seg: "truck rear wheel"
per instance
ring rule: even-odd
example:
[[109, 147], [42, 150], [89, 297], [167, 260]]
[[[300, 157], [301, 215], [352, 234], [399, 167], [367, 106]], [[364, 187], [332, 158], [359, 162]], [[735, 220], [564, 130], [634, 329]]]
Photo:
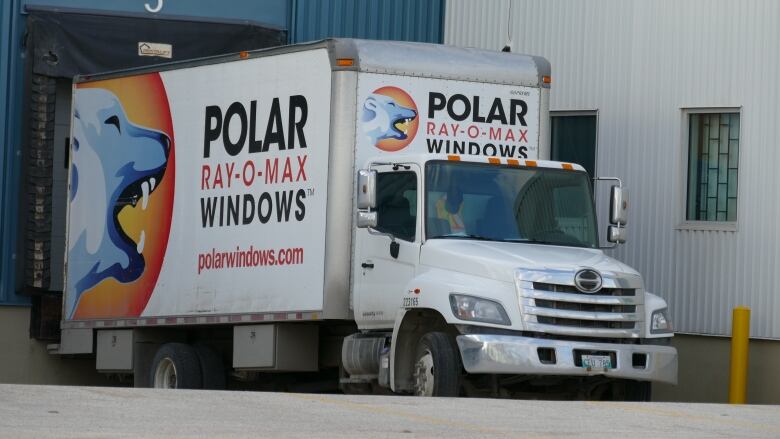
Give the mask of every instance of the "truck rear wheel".
[[227, 387], [226, 371], [221, 357], [216, 351], [207, 345], [200, 343], [195, 343], [194, 348], [199, 360], [202, 378], [202, 389], [223, 390]]
[[414, 394], [420, 396], [444, 396], [451, 397], [458, 396], [460, 391], [461, 365], [459, 353], [449, 335], [443, 332], [431, 332], [424, 335], [418, 343], [413, 368], [413, 384]]
[[200, 361], [195, 349], [191, 346], [183, 343], [168, 343], [161, 346], [158, 350], [152, 362], [151, 377], [151, 383], [153, 388], [173, 388], [196, 389], [203, 387]]

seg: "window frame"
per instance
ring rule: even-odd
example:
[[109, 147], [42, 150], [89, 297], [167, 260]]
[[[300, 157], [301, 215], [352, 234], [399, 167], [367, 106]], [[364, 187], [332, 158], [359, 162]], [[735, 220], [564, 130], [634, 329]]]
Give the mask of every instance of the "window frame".
[[[679, 214], [679, 221], [675, 229], [679, 230], [735, 232], [739, 230], [741, 189], [742, 173], [739, 171], [743, 162], [744, 116], [743, 106], [726, 106], [722, 107], [682, 107], [680, 119], [680, 149], [682, 166], [680, 168], [680, 199], [678, 204]], [[690, 154], [690, 116], [696, 114], [737, 113], [739, 117], [739, 148], [737, 152], [737, 196], [736, 201], [737, 217], [736, 221], [687, 220], [688, 208], [688, 202]]]
[[[377, 194], [379, 190], [379, 175], [384, 174], [412, 174], [414, 177], [416, 194], [416, 198], [415, 214], [414, 218], [415, 222], [414, 231], [414, 235], [411, 240], [393, 233], [378, 228], [379, 224], [371, 229], [379, 233], [393, 236], [394, 238], [402, 241], [411, 243], [420, 242], [419, 218], [420, 174], [414, 169], [393, 170], [391, 169], [387, 170], [377, 169]], [[378, 203], [374, 211], [378, 212], [379, 206]]]
[[[571, 246], [576, 248], [595, 249], [601, 249], [601, 235], [599, 232], [599, 218], [595, 201], [595, 192], [592, 178], [584, 171], [547, 168], [542, 168], [545, 172], [564, 173], [573, 173], [584, 174], [589, 182], [588, 189], [593, 210], [593, 214], [595, 239], [595, 246]], [[448, 163], [448, 160], [436, 159], [425, 161], [421, 175], [424, 198], [422, 200], [423, 215], [420, 219], [424, 244], [429, 239], [439, 239], [437, 238], [429, 238], [428, 227], [428, 218], [430, 213], [427, 199], [429, 191], [428, 179], [429, 171], [429, 165], [433, 163]], [[473, 161], [457, 162], [458, 163], [466, 163], [477, 166], [490, 168], [501, 167], [510, 167], [514, 169], [526, 169], [532, 171], [539, 171], [540, 168], [535, 167], [507, 165], [505, 164], [498, 165]], [[552, 246], [569, 246], [560, 244], [541, 244]], [[539, 245], [534, 243], [525, 243], [528, 244]], [[517, 242], [523, 244], [522, 240]]]
[[594, 151], [594, 169], [593, 175], [590, 176], [591, 180], [597, 177], [599, 172], [599, 165], [598, 161], [599, 157], [599, 130], [600, 126], [599, 119], [599, 109], [593, 109], [589, 110], [552, 110], [549, 112], [550, 146], [550, 156], [552, 160], [553, 152], [552, 134], [553, 128], [553, 118], [557, 117], [580, 116], [595, 116], [595, 128]]

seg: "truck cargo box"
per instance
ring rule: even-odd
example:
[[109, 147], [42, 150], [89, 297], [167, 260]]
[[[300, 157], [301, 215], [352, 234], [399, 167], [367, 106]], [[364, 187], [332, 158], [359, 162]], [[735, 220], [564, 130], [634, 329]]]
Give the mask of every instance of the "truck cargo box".
[[70, 320], [181, 316], [246, 315], [254, 313], [321, 312], [324, 307], [326, 212], [328, 177], [331, 89], [331, 64], [327, 48], [321, 45], [301, 51], [215, 63], [194, 63], [173, 69], [78, 80], [74, 85], [66, 298], [64, 316]]
[[[353, 40], [330, 40], [78, 78], [74, 82], [66, 284], [63, 327], [210, 324], [285, 320], [350, 319], [351, 267], [356, 169], [373, 156], [408, 154], [495, 156], [505, 159], [534, 159], [545, 155], [546, 118], [540, 118], [549, 96], [538, 86], [550, 67], [543, 58], [434, 45]], [[368, 132], [371, 103], [378, 98], [408, 106], [386, 125], [405, 140]]]

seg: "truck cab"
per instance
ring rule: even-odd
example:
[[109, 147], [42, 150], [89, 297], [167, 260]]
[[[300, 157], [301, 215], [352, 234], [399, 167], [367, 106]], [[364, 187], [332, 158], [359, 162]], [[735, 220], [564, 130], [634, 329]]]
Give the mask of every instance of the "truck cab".
[[[640, 273], [603, 252], [599, 244], [592, 180], [580, 165], [559, 162], [426, 154], [397, 156], [392, 161], [370, 160], [358, 178], [352, 304], [360, 334], [345, 340], [344, 367], [362, 375], [351, 359], [361, 343], [386, 339], [379, 375], [392, 390], [424, 395], [456, 396], [464, 392], [500, 395], [541, 385], [574, 390], [582, 397], [649, 398], [649, 382], [677, 382], [677, 351], [668, 344], [672, 334], [664, 300], [645, 290]], [[614, 241], [625, 229], [609, 229]], [[619, 217], [624, 206], [611, 206]]]

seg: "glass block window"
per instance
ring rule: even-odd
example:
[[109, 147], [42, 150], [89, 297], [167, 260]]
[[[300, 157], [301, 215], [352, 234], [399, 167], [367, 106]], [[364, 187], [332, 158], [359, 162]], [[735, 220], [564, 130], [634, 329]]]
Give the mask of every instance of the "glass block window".
[[688, 154], [687, 221], [708, 221], [735, 222], [737, 217], [738, 153], [739, 149], [740, 117], [739, 112], [710, 112], [706, 113], [689, 113]]

